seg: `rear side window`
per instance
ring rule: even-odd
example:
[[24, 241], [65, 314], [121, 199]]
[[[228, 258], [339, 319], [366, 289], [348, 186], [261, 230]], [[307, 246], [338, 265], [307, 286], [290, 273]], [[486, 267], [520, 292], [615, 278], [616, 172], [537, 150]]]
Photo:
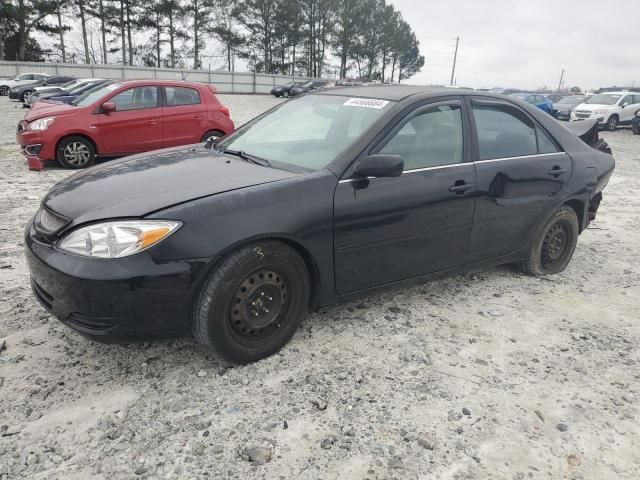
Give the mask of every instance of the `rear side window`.
[[165, 88], [167, 100], [167, 106], [192, 105], [201, 103], [199, 93], [196, 89], [185, 87], [173, 87], [169, 86]]
[[478, 137], [479, 159], [484, 160], [550, 153], [559, 151], [552, 139], [523, 112], [517, 108], [506, 105], [474, 105], [473, 110]]

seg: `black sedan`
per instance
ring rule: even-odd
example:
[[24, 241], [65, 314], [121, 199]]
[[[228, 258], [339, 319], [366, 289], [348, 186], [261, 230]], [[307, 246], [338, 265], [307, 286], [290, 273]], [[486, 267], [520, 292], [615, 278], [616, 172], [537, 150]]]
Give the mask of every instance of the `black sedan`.
[[65, 84], [75, 80], [75, 77], [65, 76], [51, 76], [43, 79], [36, 83], [18, 86], [11, 88], [9, 92], [9, 98], [24, 102], [33, 94], [37, 87], [56, 86]]
[[281, 97], [288, 98], [290, 95], [291, 89], [302, 86], [304, 84], [297, 82], [293, 82], [293, 81], [286, 84], [278, 86], [273, 87], [270, 93], [276, 97]]
[[640, 135], [640, 110], [638, 110], [635, 114], [631, 122], [632, 128], [633, 133], [636, 135]]
[[295, 96], [307, 93], [313, 90], [319, 89], [326, 86], [328, 82], [319, 80], [311, 80], [301, 85], [291, 88], [290, 92], [290, 96]]
[[308, 309], [322, 309], [382, 287], [406, 284], [479, 267], [515, 262], [530, 276], [563, 272], [574, 253], [579, 235], [594, 217], [614, 168], [613, 157], [586, 144], [597, 141], [597, 129], [583, 121], [576, 128], [585, 129], [584, 140], [542, 111], [515, 99], [489, 93], [410, 86], [372, 86], [323, 90], [277, 106], [218, 142], [167, 149], [103, 163], [66, 179], [51, 189], [25, 232], [26, 250], [33, 291], [43, 306], [70, 327], [92, 338], [105, 339], [192, 334], [209, 352], [235, 364], [256, 361], [277, 351], [291, 338]]

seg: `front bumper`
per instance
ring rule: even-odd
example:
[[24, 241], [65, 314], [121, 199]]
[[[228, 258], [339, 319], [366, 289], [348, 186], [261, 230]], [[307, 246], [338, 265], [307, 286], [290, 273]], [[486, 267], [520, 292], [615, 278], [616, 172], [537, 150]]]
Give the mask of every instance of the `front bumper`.
[[204, 270], [205, 262], [184, 260], [165, 262], [158, 261], [149, 250], [126, 258], [111, 260], [86, 258], [61, 251], [39, 237], [32, 223], [27, 229], [25, 237], [25, 249], [33, 293], [44, 308], [55, 316], [64, 324], [82, 334], [107, 340], [143, 339], [187, 335], [189, 331], [190, 306], [200, 277], [197, 273]]
[[26, 159], [29, 169], [34, 170], [43, 170], [45, 160], [55, 160], [55, 141], [47, 132], [47, 130], [42, 131], [22, 130], [19, 129], [16, 133], [16, 142], [20, 145], [22, 152]]
[[20, 94], [12, 89], [10, 90], [8, 95], [10, 99], [18, 99]]

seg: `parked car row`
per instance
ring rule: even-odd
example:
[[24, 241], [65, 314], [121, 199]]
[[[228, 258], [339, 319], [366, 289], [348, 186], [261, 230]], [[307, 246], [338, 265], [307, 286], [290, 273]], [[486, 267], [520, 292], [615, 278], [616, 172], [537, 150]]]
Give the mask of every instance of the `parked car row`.
[[270, 93], [277, 97], [283, 97], [287, 98], [291, 96], [295, 96], [315, 90], [323, 88], [327, 86], [329, 82], [321, 80], [310, 80], [306, 82], [294, 82], [292, 81], [280, 86], [273, 87]]
[[220, 103], [215, 94], [213, 87], [195, 82], [151, 80], [121, 81], [93, 80], [57, 95], [34, 103], [18, 126], [16, 136], [30, 168], [38, 170], [43, 168], [43, 162], [57, 160], [62, 166], [73, 169], [86, 168], [93, 164], [96, 157], [112, 157], [138, 153], [163, 148], [198, 143], [221, 137], [235, 130], [228, 108]]
[[51, 76], [44, 73], [21, 73], [10, 79], [0, 79], [0, 96], [8, 96], [11, 88], [20, 86], [25, 85], [34, 84]]

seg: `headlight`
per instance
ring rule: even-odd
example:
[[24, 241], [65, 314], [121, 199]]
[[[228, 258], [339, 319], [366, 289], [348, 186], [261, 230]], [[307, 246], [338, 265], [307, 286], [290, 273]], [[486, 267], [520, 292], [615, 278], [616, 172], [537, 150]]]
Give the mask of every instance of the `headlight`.
[[49, 116], [51, 117], [46, 117], [36, 120], [29, 124], [27, 128], [30, 130], [45, 130], [52, 124], [56, 117], [54, 116]]
[[132, 220], [130, 221], [113, 221], [85, 226], [71, 232], [59, 242], [58, 247], [62, 250], [82, 256], [100, 258], [121, 258], [140, 252], [163, 240], [183, 224], [178, 221], [156, 220]]

